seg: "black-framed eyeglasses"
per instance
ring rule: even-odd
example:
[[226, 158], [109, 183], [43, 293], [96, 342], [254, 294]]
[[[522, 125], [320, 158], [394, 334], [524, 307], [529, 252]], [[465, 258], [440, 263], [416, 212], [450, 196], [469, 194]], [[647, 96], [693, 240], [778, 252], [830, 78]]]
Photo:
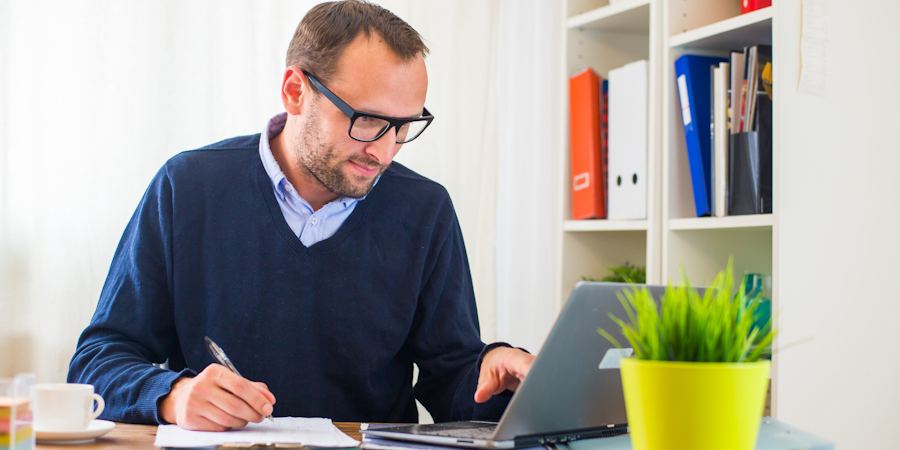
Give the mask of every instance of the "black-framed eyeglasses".
[[430, 124], [435, 117], [423, 106], [422, 116], [415, 118], [397, 118], [368, 113], [355, 110], [327, 88], [308, 72], [302, 71], [318, 90], [345, 114], [350, 118], [348, 133], [352, 139], [363, 142], [369, 142], [376, 141], [392, 128], [396, 131], [396, 143], [401, 144], [407, 143], [418, 137]]

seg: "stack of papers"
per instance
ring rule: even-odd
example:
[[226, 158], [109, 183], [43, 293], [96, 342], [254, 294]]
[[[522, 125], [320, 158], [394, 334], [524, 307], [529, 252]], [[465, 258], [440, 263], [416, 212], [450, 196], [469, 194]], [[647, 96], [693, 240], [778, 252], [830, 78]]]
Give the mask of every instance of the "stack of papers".
[[244, 444], [248, 447], [255, 445], [297, 444], [308, 447], [346, 448], [359, 446], [359, 442], [339, 430], [328, 418], [304, 418], [280, 417], [274, 419], [275, 423], [265, 419], [262, 423], [250, 423], [246, 427], [223, 432], [207, 432], [186, 430], [176, 425], [159, 425], [154, 445], [158, 447], [185, 448], [212, 447], [225, 445]]

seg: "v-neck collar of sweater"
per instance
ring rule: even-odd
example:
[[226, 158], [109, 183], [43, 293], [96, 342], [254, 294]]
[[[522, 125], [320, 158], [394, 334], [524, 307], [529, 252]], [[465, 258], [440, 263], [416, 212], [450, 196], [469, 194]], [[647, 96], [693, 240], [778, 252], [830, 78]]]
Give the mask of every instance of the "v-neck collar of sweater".
[[259, 156], [257, 154], [257, 166], [255, 172], [260, 192], [269, 210], [272, 219], [278, 232], [290, 247], [303, 256], [311, 256], [328, 251], [337, 247], [355, 230], [367, 213], [369, 205], [372, 201], [374, 191], [370, 192], [365, 201], [359, 201], [354, 210], [335, 233], [330, 237], [316, 243], [309, 247], [303, 244], [299, 237], [295, 235], [285, 219], [281, 210], [274, 192], [271, 186], [271, 180]]

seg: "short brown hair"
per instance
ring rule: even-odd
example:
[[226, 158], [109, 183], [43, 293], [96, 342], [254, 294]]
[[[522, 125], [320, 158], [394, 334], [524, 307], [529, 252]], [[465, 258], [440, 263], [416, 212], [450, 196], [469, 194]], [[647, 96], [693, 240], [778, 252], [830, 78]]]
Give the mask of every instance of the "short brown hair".
[[424, 57], [428, 54], [428, 50], [418, 32], [407, 23], [388, 10], [364, 0], [346, 0], [319, 4], [311, 9], [298, 25], [287, 52], [286, 65], [310, 71], [323, 83], [329, 81], [334, 74], [338, 60], [344, 49], [362, 32], [368, 37], [374, 32], [381, 36], [389, 48], [402, 60], [408, 62], [420, 54]]

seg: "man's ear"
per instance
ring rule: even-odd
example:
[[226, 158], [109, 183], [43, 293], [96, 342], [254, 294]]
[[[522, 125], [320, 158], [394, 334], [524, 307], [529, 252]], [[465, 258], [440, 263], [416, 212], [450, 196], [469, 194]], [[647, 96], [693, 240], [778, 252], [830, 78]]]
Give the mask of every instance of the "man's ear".
[[290, 66], [285, 69], [283, 80], [281, 94], [284, 107], [287, 113], [291, 115], [300, 115], [302, 111], [307, 99], [311, 98], [311, 91], [307, 77], [303, 73], [300, 69], [294, 66]]

